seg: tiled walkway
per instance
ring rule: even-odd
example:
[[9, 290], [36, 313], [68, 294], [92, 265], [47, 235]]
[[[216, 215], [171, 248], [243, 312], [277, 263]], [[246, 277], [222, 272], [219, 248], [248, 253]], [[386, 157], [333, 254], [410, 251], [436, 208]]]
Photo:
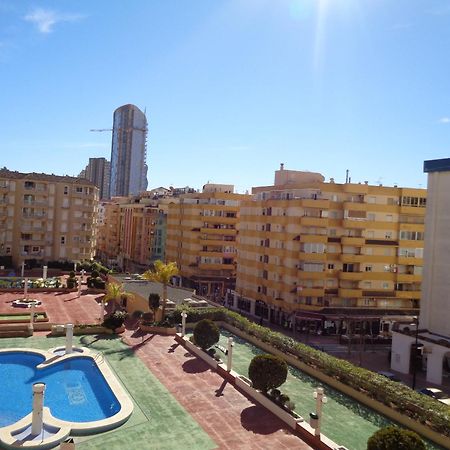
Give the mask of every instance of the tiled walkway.
[[222, 449], [309, 449], [310, 447], [289, 431], [287, 426], [261, 406], [253, 404], [249, 399], [225, 381], [216, 373], [210, 370], [206, 363], [192, 356], [181, 346], [175, 343], [174, 338], [155, 335], [140, 335], [127, 330], [124, 340], [135, 352], [151, 371], [178, 401]]
[[[100, 307], [95, 298], [101, 298], [103, 294], [87, 294], [84, 285], [82, 295], [77, 298], [77, 292], [48, 292], [30, 293], [29, 298], [40, 300], [43, 304], [35, 309], [36, 312], [45, 311], [51, 323], [60, 324], [71, 322], [75, 324], [80, 324], [95, 323], [99, 322], [100, 311]], [[28, 309], [19, 308], [11, 306], [13, 301], [24, 296], [22, 292], [9, 293], [1, 292], [0, 295], [0, 313], [19, 313], [23, 312], [28, 313]]]

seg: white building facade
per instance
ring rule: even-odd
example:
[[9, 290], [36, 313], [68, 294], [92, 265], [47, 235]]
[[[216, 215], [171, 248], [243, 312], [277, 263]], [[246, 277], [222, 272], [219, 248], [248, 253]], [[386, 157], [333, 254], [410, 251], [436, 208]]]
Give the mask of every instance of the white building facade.
[[441, 384], [444, 376], [450, 376], [450, 158], [435, 160], [425, 161], [424, 170], [428, 175], [427, 203], [425, 221], [424, 263], [420, 307], [419, 328], [409, 333], [393, 333], [391, 368], [402, 373], [408, 373], [414, 370], [414, 349], [417, 340], [418, 346], [417, 356], [426, 368], [426, 378], [430, 383]]

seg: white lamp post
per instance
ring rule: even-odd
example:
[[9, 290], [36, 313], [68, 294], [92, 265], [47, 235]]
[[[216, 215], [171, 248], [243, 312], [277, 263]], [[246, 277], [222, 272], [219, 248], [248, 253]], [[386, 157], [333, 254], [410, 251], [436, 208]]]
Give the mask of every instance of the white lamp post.
[[101, 306], [100, 319], [100, 323], [103, 323], [105, 311], [105, 302], [103, 297], [101, 300]]
[[27, 300], [28, 298], [28, 280], [27, 276], [24, 280], [24, 299]]
[[316, 400], [316, 406], [317, 424], [315, 428], [315, 436], [320, 436], [321, 419], [322, 413], [322, 404], [324, 404], [327, 402], [327, 398], [324, 394], [324, 389], [320, 387], [318, 387], [314, 392], [313, 396]]
[[32, 425], [31, 434], [35, 436], [39, 435], [42, 431], [43, 425], [43, 403], [45, 387], [45, 383], [33, 383], [33, 395], [32, 418]]
[[24, 260], [21, 265], [21, 276], [22, 278], [24, 277], [24, 273], [25, 263]]
[[48, 266], [43, 266], [43, 279], [46, 280], [47, 278], [47, 276]]
[[232, 337], [229, 337], [227, 343], [228, 343], [227, 348], [227, 371], [230, 372], [232, 368], [232, 350], [234, 345]]
[[81, 295], [81, 288], [82, 278], [80, 277], [78, 281], [78, 288], [77, 297], [80, 297]]
[[182, 327], [181, 334], [183, 338], [185, 336], [186, 324], [187, 313], [183, 312], [181, 313], [182, 321]]
[[65, 353], [70, 355], [73, 351], [73, 331], [74, 325], [70, 323], [65, 324], [66, 332], [66, 342]]

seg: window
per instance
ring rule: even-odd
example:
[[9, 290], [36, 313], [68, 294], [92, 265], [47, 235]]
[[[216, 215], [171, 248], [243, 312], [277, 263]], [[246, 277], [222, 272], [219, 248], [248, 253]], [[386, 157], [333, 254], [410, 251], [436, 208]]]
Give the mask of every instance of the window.
[[373, 239], [375, 234], [374, 235], [374, 231], [369, 231], [371, 230], [367, 231], [367, 238], [369, 239]]
[[330, 263], [328, 265], [328, 270], [333, 270], [335, 266], [334, 264]]
[[65, 236], [61, 236], [61, 237], [60, 241], [61, 245], [65, 245], [66, 241], [65, 240]]
[[393, 215], [388, 214], [387, 216], [386, 214], [386, 221], [389, 222], [393, 222]]
[[388, 231], [390, 232], [386, 232], [385, 235], [385, 239], [391, 239], [392, 237], [392, 232]]
[[64, 195], [68, 195], [69, 188], [67, 187], [69, 186], [64, 186], [64, 193], [63, 191]]
[[76, 187], [76, 191], [77, 193], [81, 193], [83, 192], [83, 188], [79, 186]]
[[367, 265], [365, 268], [365, 271], [368, 272], [372, 272], [372, 267], [371, 265]]
[[336, 235], [336, 229], [329, 229], [329, 236], [331, 237], [335, 237]]
[[372, 255], [373, 253], [373, 249], [370, 247], [366, 247], [365, 252], [366, 255]]
[[376, 216], [375, 215], [374, 213], [368, 213], [367, 216], [367, 220], [370, 221], [375, 221]]

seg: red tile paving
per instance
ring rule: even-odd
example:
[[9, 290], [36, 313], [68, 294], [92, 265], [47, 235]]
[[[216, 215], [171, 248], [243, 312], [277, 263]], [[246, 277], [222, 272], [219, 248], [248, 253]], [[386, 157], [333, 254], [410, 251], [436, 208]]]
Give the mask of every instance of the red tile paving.
[[[100, 307], [96, 300], [101, 298], [103, 294], [87, 294], [85, 286], [83, 286], [82, 294], [78, 299], [77, 292], [41, 292], [35, 293], [31, 291], [28, 295], [29, 298], [37, 299], [41, 301], [42, 305], [35, 308], [36, 312], [42, 311], [46, 312], [50, 322], [56, 324], [70, 323], [79, 324], [91, 324], [99, 322], [100, 311]], [[0, 292], [0, 314], [11, 313], [29, 312], [29, 310], [12, 306], [12, 301], [23, 297], [23, 292], [16, 292], [12, 293]]]
[[209, 369], [208, 365], [190, 354], [171, 337], [156, 335], [141, 336], [138, 332], [127, 330], [124, 337], [124, 342], [133, 347], [136, 353], [151, 371], [178, 401], [222, 449], [307, 449], [311, 448], [289, 430], [287, 426], [266, 409], [252, 401], [213, 371]]

